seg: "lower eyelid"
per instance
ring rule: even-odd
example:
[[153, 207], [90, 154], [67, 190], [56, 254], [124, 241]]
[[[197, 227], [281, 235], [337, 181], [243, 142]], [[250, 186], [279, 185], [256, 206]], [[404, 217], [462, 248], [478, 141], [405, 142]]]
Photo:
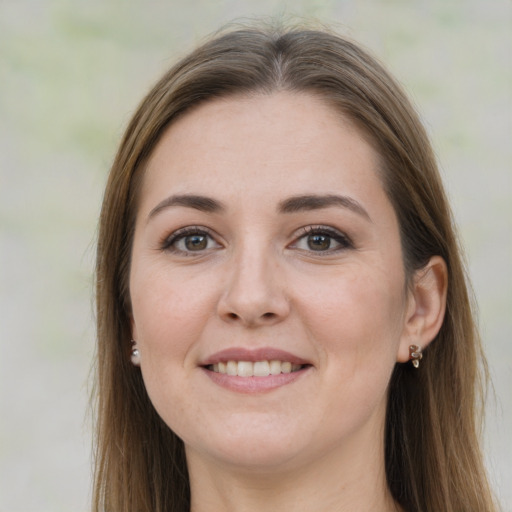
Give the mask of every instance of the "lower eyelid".
[[301, 238], [305, 236], [318, 234], [321, 235], [325, 235], [341, 243], [351, 244], [351, 240], [349, 236], [342, 232], [330, 228], [318, 227], [309, 228], [302, 233], [297, 239]]
[[[192, 227], [178, 229], [169, 235], [163, 238], [159, 244], [159, 249], [184, 254], [192, 254], [195, 252], [199, 254], [222, 246], [208, 229], [200, 227]], [[334, 229], [321, 226], [309, 226], [302, 229], [300, 233], [296, 236], [294, 241], [289, 247], [297, 247], [299, 241], [309, 236], [317, 234], [327, 236], [340, 246], [334, 248], [330, 248], [323, 251], [315, 251], [312, 249], [302, 249], [313, 253], [326, 254], [353, 248], [354, 246], [349, 236], [344, 233]], [[211, 247], [196, 251], [179, 249], [175, 245], [185, 238], [194, 235], [206, 236], [209, 240], [208, 245], [212, 244], [216, 247]]]
[[[296, 247], [305, 251], [314, 253], [318, 254], [322, 254], [332, 253], [349, 248], [346, 242], [337, 240], [331, 237], [331, 245], [334, 245], [334, 247], [330, 247], [323, 250], [319, 249], [316, 250], [310, 247]], [[306, 240], [304, 243], [308, 243]], [[298, 242], [296, 245], [299, 246]]]
[[[179, 230], [175, 231], [161, 240], [159, 247], [163, 250], [173, 250], [175, 245], [186, 237], [196, 235], [205, 236], [214, 242], [218, 245], [218, 243], [209, 231], [203, 228], [195, 228], [183, 228]], [[177, 249], [174, 249], [178, 252], [188, 252]]]

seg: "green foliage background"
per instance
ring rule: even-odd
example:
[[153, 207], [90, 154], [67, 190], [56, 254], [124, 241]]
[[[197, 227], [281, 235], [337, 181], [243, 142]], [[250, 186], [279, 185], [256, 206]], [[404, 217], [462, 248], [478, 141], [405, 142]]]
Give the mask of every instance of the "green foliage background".
[[465, 245], [470, 269], [481, 311], [481, 322], [498, 401], [490, 400], [486, 444], [490, 471], [505, 508], [512, 509], [511, 471], [512, 447], [508, 435], [512, 428], [512, 277], [510, 269], [512, 261], [512, 3], [508, 0], [252, 0], [126, 1], [0, 0], [0, 512], [87, 511], [89, 499], [91, 430], [87, 412], [89, 366], [94, 350], [92, 279], [96, 222], [106, 175], [122, 130], [143, 94], [176, 57], [187, 52], [207, 34], [234, 18], [261, 16], [314, 16], [365, 44], [397, 75], [415, 100], [432, 135]]

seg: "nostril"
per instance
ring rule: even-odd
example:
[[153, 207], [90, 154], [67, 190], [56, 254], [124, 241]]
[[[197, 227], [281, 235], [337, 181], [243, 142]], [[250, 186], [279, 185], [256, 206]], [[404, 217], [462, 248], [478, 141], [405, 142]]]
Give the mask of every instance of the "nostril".
[[270, 319], [274, 318], [276, 316], [275, 313], [269, 312], [262, 314], [262, 316], [263, 318]]

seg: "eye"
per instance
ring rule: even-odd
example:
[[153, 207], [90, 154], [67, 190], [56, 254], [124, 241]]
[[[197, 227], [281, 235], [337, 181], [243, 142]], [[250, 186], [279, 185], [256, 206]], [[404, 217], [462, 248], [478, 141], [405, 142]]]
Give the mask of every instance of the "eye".
[[185, 254], [190, 253], [198, 253], [219, 248], [221, 247], [212, 236], [206, 228], [192, 227], [185, 227], [174, 232], [163, 241], [162, 249], [172, 252]]
[[329, 253], [353, 247], [353, 246], [350, 240], [347, 236], [335, 229], [326, 227], [315, 227], [309, 226], [304, 229], [305, 233], [296, 240], [292, 247], [304, 251]]

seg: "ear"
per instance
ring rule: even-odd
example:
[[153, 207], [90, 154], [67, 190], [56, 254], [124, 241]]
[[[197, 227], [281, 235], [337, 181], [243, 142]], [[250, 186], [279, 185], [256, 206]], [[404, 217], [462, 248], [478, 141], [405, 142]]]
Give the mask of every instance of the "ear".
[[397, 358], [397, 362], [407, 362], [409, 358], [409, 345], [419, 345], [424, 349], [437, 335], [444, 320], [448, 280], [448, 271], [444, 259], [439, 256], [434, 256], [429, 261], [426, 266], [416, 272], [413, 277], [411, 286], [408, 293], [406, 312], [402, 334]]

